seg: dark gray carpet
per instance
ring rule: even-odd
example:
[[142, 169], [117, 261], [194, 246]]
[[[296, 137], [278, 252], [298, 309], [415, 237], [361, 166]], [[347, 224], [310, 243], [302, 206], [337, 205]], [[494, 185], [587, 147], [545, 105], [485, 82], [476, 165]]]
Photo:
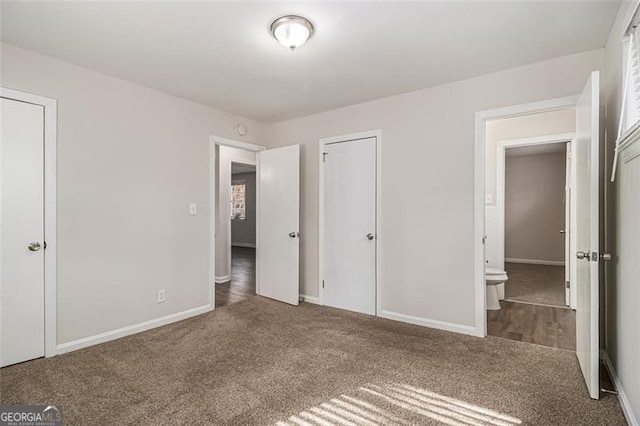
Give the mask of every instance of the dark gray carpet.
[[489, 337], [480, 339], [307, 304], [295, 307], [256, 297], [220, 308], [216, 312], [50, 359], [41, 359], [1, 369], [2, 404], [46, 403], [63, 405], [68, 425], [183, 424], [249, 425], [254, 424], [369, 425], [382, 424], [606, 425], [625, 424], [616, 396], [606, 395], [599, 401], [590, 400], [573, 352]]
[[512, 301], [516, 301], [565, 307], [565, 266], [536, 265], [515, 263], [505, 263], [505, 269], [509, 278], [505, 285], [505, 299]]

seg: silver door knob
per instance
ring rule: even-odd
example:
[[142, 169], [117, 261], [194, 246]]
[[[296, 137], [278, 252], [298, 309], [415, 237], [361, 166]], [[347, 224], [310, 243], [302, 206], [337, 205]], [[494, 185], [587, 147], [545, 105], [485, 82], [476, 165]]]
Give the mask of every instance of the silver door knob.
[[42, 245], [38, 242], [30, 242], [28, 246], [28, 249], [31, 251], [35, 251], [33, 252], [40, 250], [41, 246]]
[[600, 253], [599, 256], [600, 260], [607, 261], [613, 260], [612, 259], [612, 255], [609, 253]]
[[287, 235], [289, 235], [289, 237], [294, 238], [299, 237], [299, 233], [297, 232], [291, 232]]
[[589, 251], [585, 252], [581, 251], [578, 251], [576, 254], [577, 259], [583, 259], [590, 260], [590, 255]]
[[366, 236], [367, 239], [369, 240], [373, 240], [375, 237], [372, 233], [368, 233]]
[[561, 234], [565, 234], [565, 230], [563, 229], [564, 230], [560, 230], [560, 232]]

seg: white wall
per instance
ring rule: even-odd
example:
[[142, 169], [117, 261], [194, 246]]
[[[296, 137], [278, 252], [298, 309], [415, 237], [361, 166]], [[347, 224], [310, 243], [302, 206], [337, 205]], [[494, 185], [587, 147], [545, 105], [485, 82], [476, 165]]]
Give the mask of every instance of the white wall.
[[231, 253], [230, 249], [231, 245], [230, 195], [231, 175], [231, 162], [237, 162], [248, 164], [256, 164], [256, 154], [253, 152], [226, 146], [219, 146], [216, 157], [218, 173], [217, 187], [218, 193], [216, 197], [218, 207], [216, 221], [216, 242], [215, 265], [216, 263], [215, 280], [219, 282], [229, 281], [231, 273]]
[[[58, 99], [58, 343], [68, 342], [208, 304], [209, 200], [209, 136], [213, 134], [231, 137], [238, 122], [248, 124], [252, 136], [259, 140], [263, 127], [249, 120], [2, 43], [2, 86]], [[156, 289], [166, 289], [167, 302], [160, 304], [156, 303]], [[192, 202], [198, 203], [199, 215], [189, 216], [187, 205]]]
[[640, 424], [640, 326], [640, 310], [638, 306], [640, 299], [640, 263], [637, 258], [640, 248], [640, 224], [638, 220], [638, 212], [640, 208], [640, 157], [628, 163], [620, 162], [615, 185], [608, 182], [610, 176], [613, 148], [617, 134], [623, 79], [622, 61], [623, 56], [621, 40], [627, 23], [627, 17], [631, 13], [636, 2], [625, 1], [622, 4], [606, 47], [606, 62], [607, 72], [603, 82], [606, 89], [605, 103], [606, 111], [606, 157], [607, 171], [605, 175], [607, 218], [608, 217], [604, 250], [612, 252], [614, 261], [604, 263], [607, 275], [605, 299], [601, 306], [606, 306], [606, 351], [618, 377], [627, 411], [636, 424]]
[[566, 172], [566, 152], [561, 152], [531, 155], [507, 156], [505, 163], [505, 258], [510, 259], [565, 263], [565, 236], [559, 232], [565, 228], [565, 207], [564, 203]]
[[267, 126], [267, 145], [273, 147], [301, 143], [302, 168], [301, 185], [301, 294], [318, 297], [318, 139], [372, 129], [382, 129], [382, 226], [384, 242], [382, 248], [382, 307], [385, 311], [403, 314], [425, 324], [463, 331], [475, 326], [474, 257], [474, 119], [477, 111], [572, 95], [580, 93], [591, 71], [602, 68], [604, 51], [600, 49], [491, 74]]
[[250, 172], [248, 173], [240, 173], [232, 175], [232, 181], [245, 181], [245, 204], [246, 210], [245, 212], [246, 220], [231, 220], [231, 237], [232, 245], [255, 246], [256, 242], [256, 172]]

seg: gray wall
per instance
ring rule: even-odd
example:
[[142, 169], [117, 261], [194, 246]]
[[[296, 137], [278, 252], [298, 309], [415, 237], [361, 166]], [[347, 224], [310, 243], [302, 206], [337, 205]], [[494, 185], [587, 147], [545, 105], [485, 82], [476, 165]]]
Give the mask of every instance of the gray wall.
[[564, 262], [565, 238], [559, 231], [565, 227], [565, 207], [564, 203], [566, 156], [563, 152], [535, 155], [507, 156], [505, 164], [505, 259], [537, 260], [557, 262]]
[[231, 237], [232, 245], [250, 245], [255, 246], [256, 238], [256, 172], [251, 173], [241, 173], [232, 175], [232, 182], [238, 180], [242, 180], [246, 181], [246, 220], [231, 220]]

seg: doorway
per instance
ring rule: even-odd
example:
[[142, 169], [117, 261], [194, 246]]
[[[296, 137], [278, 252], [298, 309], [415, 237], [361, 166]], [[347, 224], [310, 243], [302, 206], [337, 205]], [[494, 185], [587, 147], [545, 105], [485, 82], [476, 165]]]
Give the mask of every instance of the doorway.
[[216, 294], [215, 303], [218, 307], [240, 302], [256, 295], [256, 290], [256, 168], [256, 152], [227, 146], [217, 146], [218, 162], [217, 208], [218, 218], [217, 243], [220, 248], [216, 253], [216, 261], [218, 265], [216, 277]]
[[56, 115], [56, 100], [7, 89], [0, 88], [0, 96], [3, 126], [0, 150], [0, 242], [0, 291], [1, 295], [0, 320], [0, 363], [1, 367], [45, 356], [56, 355]]
[[503, 271], [486, 267], [486, 248], [490, 243], [486, 233], [485, 212], [486, 203], [489, 199], [486, 189], [489, 174], [485, 163], [489, 157], [487, 146], [487, 126], [493, 120], [546, 113], [571, 108], [575, 110], [574, 140], [572, 146], [572, 168], [575, 172], [575, 191], [571, 192], [571, 205], [575, 206], [575, 226], [569, 230], [575, 236], [570, 239], [575, 242], [568, 257], [576, 259], [575, 275], [570, 273], [570, 280], [575, 283], [571, 293], [575, 292], [575, 349], [577, 358], [591, 398], [599, 399], [599, 294], [600, 282], [599, 277], [600, 261], [611, 259], [609, 254], [600, 252], [599, 241], [599, 231], [603, 225], [600, 221], [600, 193], [599, 189], [601, 140], [600, 115], [600, 73], [594, 70], [588, 77], [583, 90], [576, 96], [549, 100], [486, 111], [476, 112], [474, 230], [474, 268], [476, 295], [476, 327], [479, 334], [487, 335], [487, 309], [490, 305], [489, 299], [495, 297], [495, 306], [500, 307], [498, 286], [509, 282]]
[[[488, 182], [485, 188], [485, 261], [488, 268], [504, 272], [507, 280], [499, 293], [499, 306], [487, 301], [487, 333], [491, 335], [570, 350], [576, 350], [575, 313], [570, 309], [572, 289], [570, 271], [574, 258], [569, 255], [575, 207], [571, 205], [571, 193], [575, 186], [571, 165], [573, 132], [519, 139], [497, 141], [494, 149], [488, 149], [485, 167], [487, 174], [495, 170], [495, 186]], [[575, 128], [575, 108], [521, 116], [516, 118], [496, 119], [487, 123], [487, 142], [488, 146], [507, 130], [517, 127], [517, 132], [533, 134], [557, 129], [568, 130]], [[494, 161], [489, 157], [495, 154]]]
[[320, 296], [321, 304], [376, 316], [380, 307], [379, 259], [381, 239], [380, 230], [380, 196], [379, 192], [380, 172], [379, 156], [380, 148], [380, 131], [376, 131], [320, 140]]
[[300, 154], [299, 145], [292, 145], [268, 150], [263, 146], [212, 136], [210, 140], [210, 181], [211, 187], [210, 214], [210, 279], [212, 283], [211, 300], [212, 308], [239, 302], [255, 295], [266, 297], [294, 305], [299, 304], [299, 158]]

